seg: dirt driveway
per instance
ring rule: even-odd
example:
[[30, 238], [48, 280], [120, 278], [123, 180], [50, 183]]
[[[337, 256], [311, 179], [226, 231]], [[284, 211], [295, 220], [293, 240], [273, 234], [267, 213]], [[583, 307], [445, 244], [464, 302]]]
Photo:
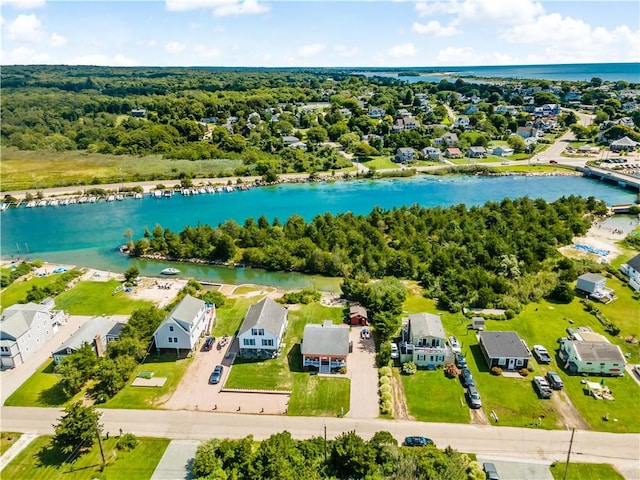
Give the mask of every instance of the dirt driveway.
[[[221, 390], [228, 375], [231, 364], [231, 357], [226, 356], [232, 342], [227, 343], [224, 348], [218, 349], [221, 340], [217, 337], [213, 348], [209, 351], [199, 350], [195, 352], [193, 361], [178, 385], [175, 391], [168, 401], [163, 404], [162, 408], [172, 410], [192, 410], [249, 413], [282, 414], [286, 411], [289, 399], [289, 394], [273, 394], [230, 392], [222, 392]], [[221, 382], [215, 385], [209, 384], [209, 378], [216, 364], [222, 364], [224, 368], [223, 376]]]
[[377, 418], [379, 413], [378, 396], [378, 376], [375, 361], [375, 347], [373, 338], [365, 339], [361, 338], [361, 333], [362, 327], [352, 327], [350, 331], [350, 339], [353, 343], [353, 352], [349, 354], [348, 359], [347, 377], [351, 378], [350, 397], [350, 409], [346, 416], [350, 418]]
[[591, 428], [576, 409], [571, 400], [564, 390], [554, 391], [552, 396], [552, 400], [559, 417], [558, 421], [562, 427], [579, 429], [584, 430], [588, 430]]

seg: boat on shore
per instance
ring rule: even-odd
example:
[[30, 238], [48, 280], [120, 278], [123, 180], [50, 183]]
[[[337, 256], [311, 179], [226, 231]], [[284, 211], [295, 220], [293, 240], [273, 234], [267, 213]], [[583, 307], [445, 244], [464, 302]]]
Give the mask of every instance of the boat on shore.
[[163, 275], [175, 275], [179, 273], [180, 271], [179, 269], [170, 267], [163, 269], [160, 273]]

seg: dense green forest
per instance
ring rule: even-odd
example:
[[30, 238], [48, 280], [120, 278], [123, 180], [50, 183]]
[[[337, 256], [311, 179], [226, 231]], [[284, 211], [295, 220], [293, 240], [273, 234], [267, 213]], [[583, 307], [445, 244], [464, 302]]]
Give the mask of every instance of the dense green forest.
[[379, 431], [368, 441], [364, 440], [354, 432], [343, 433], [333, 440], [324, 441], [321, 437], [304, 440], [294, 440], [287, 431], [270, 436], [255, 447], [251, 435], [240, 440], [226, 440], [213, 439], [199, 446], [192, 467], [195, 477], [199, 479], [228, 479], [247, 480], [251, 479], [276, 480], [364, 479], [379, 480], [472, 480], [485, 478], [480, 465], [465, 455], [448, 448], [439, 451], [436, 447], [401, 448], [389, 432]]
[[560, 282], [575, 280], [575, 269], [561, 260], [557, 247], [571, 243], [573, 236], [585, 234], [592, 221], [592, 215], [606, 212], [605, 204], [595, 199], [571, 196], [549, 203], [541, 199], [522, 198], [514, 200], [506, 199], [471, 208], [461, 205], [445, 208], [425, 208], [415, 205], [387, 210], [377, 207], [369, 215], [357, 216], [350, 213], [318, 215], [308, 223], [300, 216], [294, 214], [283, 224], [276, 218], [271, 224], [264, 215], [258, 219], [249, 218], [241, 225], [231, 219], [216, 227], [201, 225], [186, 228], [177, 234], [158, 225], [130, 245], [131, 254], [137, 256], [161, 256], [173, 259], [236, 263], [273, 270], [297, 271], [350, 278], [362, 277], [379, 278], [387, 276], [419, 280], [430, 297], [438, 298], [443, 309], [456, 310], [465, 305], [505, 307], [519, 310], [519, 306], [544, 296]]

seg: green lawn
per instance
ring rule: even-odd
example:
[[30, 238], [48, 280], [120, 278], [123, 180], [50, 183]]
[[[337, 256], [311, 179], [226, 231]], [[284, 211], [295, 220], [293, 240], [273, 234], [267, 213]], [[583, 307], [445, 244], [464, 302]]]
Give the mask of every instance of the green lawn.
[[402, 382], [409, 412], [416, 420], [421, 421], [455, 423], [469, 423], [471, 419], [469, 409], [464, 398], [464, 389], [458, 379], [450, 379], [445, 376], [443, 370], [431, 371], [419, 370], [415, 375], [401, 375]]
[[13, 432], [0, 432], [0, 456], [6, 452], [21, 436], [21, 433]]
[[392, 162], [388, 156], [374, 156], [370, 157], [362, 157], [357, 160], [364, 166], [368, 168], [374, 168], [378, 170], [383, 169], [395, 169], [399, 168], [399, 164]]
[[240, 326], [248, 310], [249, 306], [259, 301], [263, 297], [255, 297], [251, 298], [227, 298], [224, 306], [216, 310], [216, 317], [215, 324], [211, 333], [217, 337], [225, 334], [232, 335], [236, 333]]
[[77, 283], [73, 288], [62, 293], [56, 297], [56, 308], [63, 310], [72, 315], [102, 315], [129, 314], [134, 310], [151, 306], [150, 302], [132, 299], [128, 294], [122, 291], [114, 295], [115, 287], [121, 286], [120, 282], [114, 280], [102, 282], [85, 281]]
[[1, 308], [3, 309], [25, 300], [28, 291], [34, 286], [43, 288], [54, 283], [62, 273], [58, 274], [52, 274], [45, 277], [32, 277], [25, 280], [19, 279], [4, 289], [0, 292], [1, 302]]
[[101, 471], [101, 457], [97, 442], [89, 452], [70, 463], [61, 463], [65, 456], [48, 448], [52, 436], [41, 436], [28, 445], [15, 459], [6, 466], [2, 472], [4, 478], [50, 480], [58, 479], [73, 480], [99, 479], [103, 480], [134, 479], [139, 480], [150, 479], [170, 441], [167, 439], [140, 437], [138, 446], [130, 452], [116, 450], [115, 446], [117, 439], [112, 436], [109, 440], [103, 440], [103, 447], [107, 466]]
[[306, 373], [296, 373], [294, 379], [294, 386], [287, 411], [288, 415], [309, 416], [328, 416], [345, 414], [349, 411], [350, 405], [350, 380], [347, 378], [337, 378], [323, 377]]
[[[569, 463], [566, 480], [624, 480], [624, 478], [612, 465], [608, 464], [573, 463]], [[565, 463], [559, 463], [551, 464], [550, 470], [555, 480], [564, 480]]]
[[[162, 403], [167, 400], [176, 388], [178, 384], [192, 360], [192, 358], [176, 359], [175, 354], [171, 353], [165, 353], [160, 356], [149, 355], [144, 363], [138, 366], [128, 384], [111, 399], [101, 406], [105, 408], [150, 409], [161, 407]], [[168, 379], [162, 387], [134, 387], [130, 385], [136, 375], [143, 371], [150, 371], [154, 372], [154, 377], [165, 377]]]
[[81, 397], [82, 392], [70, 399], [64, 393], [57, 385], [59, 378], [57, 374], [53, 373], [53, 361], [49, 360], [44, 364], [33, 374], [6, 400], [5, 405], [10, 406], [51, 407], [62, 407]]

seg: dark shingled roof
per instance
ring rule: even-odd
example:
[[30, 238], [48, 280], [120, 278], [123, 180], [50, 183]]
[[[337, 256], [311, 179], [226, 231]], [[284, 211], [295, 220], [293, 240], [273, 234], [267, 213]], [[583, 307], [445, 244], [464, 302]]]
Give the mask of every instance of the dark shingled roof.
[[640, 254], [638, 254], [627, 262], [626, 263], [629, 267], [633, 268], [636, 271], [640, 272]]
[[490, 331], [480, 333], [480, 340], [490, 358], [511, 358], [515, 357], [522, 358], [530, 358], [530, 353], [519, 337], [516, 332], [502, 332]]
[[345, 325], [333, 325], [331, 321], [326, 321], [321, 324], [306, 324], [304, 331], [303, 340], [301, 346], [301, 353], [304, 355], [310, 354], [325, 355], [347, 355], [349, 352], [349, 327]]
[[277, 303], [269, 297], [265, 297], [264, 299], [250, 307], [240, 328], [239, 335], [243, 334], [253, 327], [259, 325], [274, 335], [278, 335], [282, 327], [286, 322], [288, 310]]
[[593, 362], [605, 361], [625, 363], [625, 358], [618, 346], [604, 342], [574, 342], [574, 346], [579, 358], [583, 361], [595, 361]]

